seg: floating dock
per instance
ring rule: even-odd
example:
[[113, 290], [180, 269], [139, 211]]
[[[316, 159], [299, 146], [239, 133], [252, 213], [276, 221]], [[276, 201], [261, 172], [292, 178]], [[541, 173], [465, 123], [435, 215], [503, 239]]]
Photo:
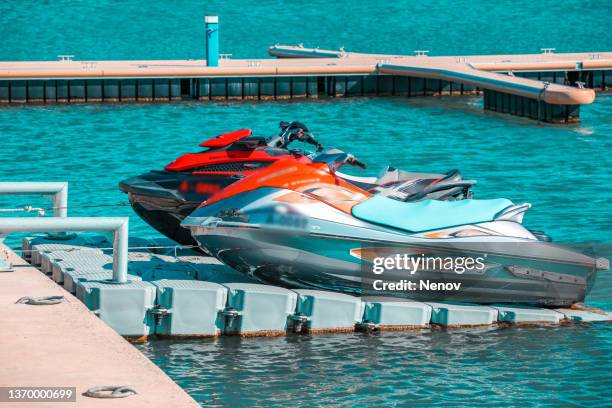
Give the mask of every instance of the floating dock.
[[112, 283], [112, 257], [109, 252], [111, 243], [100, 236], [82, 234], [70, 240], [55, 241], [43, 236], [27, 238], [23, 241], [23, 254], [31, 254], [30, 262], [65, 290], [72, 293], [96, 315], [121, 335], [142, 339], [153, 335], [167, 337], [213, 337], [221, 335], [258, 336], [275, 336], [293, 333], [328, 333], [381, 330], [402, 330], [425, 329], [432, 327], [455, 328], [479, 326], [529, 324], [553, 324], [612, 320], [612, 314], [588, 309], [548, 309], [510, 305], [484, 305], [443, 302], [419, 302], [402, 299], [357, 297], [328, 291], [283, 288], [259, 283], [210, 258], [185, 249], [174, 253], [172, 241], [165, 239], [148, 240], [132, 238], [129, 243], [136, 248], [129, 252], [128, 281], [122, 284]]
[[0, 62], [0, 103], [139, 102], [189, 100], [211, 101], [218, 100], [257, 100], [365, 96], [395, 96], [399, 97], [484, 94], [484, 109], [554, 123], [578, 122], [580, 106], [594, 102], [595, 90], [606, 91], [612, 82], [612, 52], [557, 54], [551, 49], [544, 49], [542, 54], [466, 56], [428, 56], [426, 51], [417, 51], [415, 56], [374, 54], [307, 48], [300, 46], [272, 46], [268, 52], [277, 59], [241, 59], [219, 58], [217, 19], [208, 17], [206, 26], [215, 25], [207, 39], [206, 60], [144, 61], [77, 61], [63, 54], [58, 61]]
[[[200, 407], [193, 399], [145, 356], [87, 309], [80, 301], [15, 254], [0, 245], [0, 256], [7, 257], [13, 265], [14, 272], [0, 272], [0, 302], [3, 312], [0, 342], [0, 378], [4, 387], [76, 387], [76, 402], [78, 407], [98, 407], [102, 406], [123, 407]], [[83, 396], [84, 392], [94, 386], [122, 385], [133, 389], [137, 394], [111, 401]], [[15, 301], [25, 296], [64, 296], [64, 301], [58, 304], [44, 306], [23, 304]], [[0, 406], [35, 406], [40, 407], [72, 406], [74, 402], [31, 401], [20, 404], [0, 402]]]

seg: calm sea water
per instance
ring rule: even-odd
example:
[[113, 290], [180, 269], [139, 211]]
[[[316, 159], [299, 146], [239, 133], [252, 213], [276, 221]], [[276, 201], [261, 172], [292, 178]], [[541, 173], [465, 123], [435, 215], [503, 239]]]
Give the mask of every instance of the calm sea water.
[[[193, 151], [203, 139], [228, 130], [251, 126], [259, 134], [275, 134], [279, 120], [304, 120], [326, 146], [345, 149], [370, 165], [368, 172], [376, 172], [388, 163], [404, 169], [442, 172], [459, 167], [466, 177], [478, 179], [477, 198], [505, 197], [534, 204], [524, 220], [529, 227], [543, 229], [557, 241], [611, 241], [612, 95], [600, 95], [594, 104], [582, 108], [582, 124], [569, 126], [539, 126], [531, 121], [483, 113], [480, 98], [428, 98], [352, 99], [262, 103], [186, 103], [126, 105], [0, 106], [0, 180], [69, 180], [71, 215], [129, 216], [133, 235], [152, 236], [156, 233], [132, 213], [116, 184], [123, 178], [162, 166], [182, 152]], [[488, 405], [610, 405], [612, 338], [608, 324], [569, 327], [364, 335], [346, 335], [252, 339], [224, 338], [212, 341], [154, 341], [138, 347], [204, 405], [220, 405], [381, 405], [385, 404], [457, 406]], [[267, 46], [277, 43], [327, 47], [369, 52], [408, 53], [415, 49], [429, 49], [433, 55], [535, 52], [541, 47], [556, 47], [559, 52], [611, 50], [612, 34], [607, 23], [612, 15], [610, 1], [555, 2], [547, 1], [472, 2], [464, 1], [412, 2], [230, 2], [111, 2], [25, 1], [0, 3], [0, 60], [55, 59], [56, 54], [75, 54], [78, 59], [201, 58], [203, 53], [203, 15], [215, 13], [220, 15], [222, 51], [238, 57], [264, 57]], [[610, 274], [601, 274], [589, 302], [612, 310]], [[45, 206], [46, 202], [29, 196], [0, 199], [1, 208], [29, 204]]]

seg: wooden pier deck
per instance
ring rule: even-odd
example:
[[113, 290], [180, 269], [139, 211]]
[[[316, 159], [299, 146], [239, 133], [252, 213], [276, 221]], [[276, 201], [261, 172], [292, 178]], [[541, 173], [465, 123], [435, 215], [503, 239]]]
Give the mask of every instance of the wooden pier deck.
[[369, 54], [288, 46], [274, 46], [269, 48], [269, 54], [280, 58], [256, 59], [221, 59], [218, 66], [207, 66], [205, 60], [113, 61], [26, 61], [0, 62], [0, 103], [55, 102], [144, 101], [190, 99], [209, 100], [254, 99], [280, 99], [328, 96], [419, 96], [465, 94], [484, 91], [486, 109], [551, 122], [572, 122], [578, 120], [580, 105], [593, 103], [596, 90], [606, 90], [612, 81], [612, 53], [606, 52], [560, 54], [549, 52], [538, 54], [462, 56], [416, 56]]

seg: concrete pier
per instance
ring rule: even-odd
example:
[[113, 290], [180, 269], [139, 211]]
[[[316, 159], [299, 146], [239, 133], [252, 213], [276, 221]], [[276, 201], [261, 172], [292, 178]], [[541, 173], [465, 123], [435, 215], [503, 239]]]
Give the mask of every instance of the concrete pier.
[[[8, 256], [15, 268], [14, 272], [0, 273], [0, 306], [3, 312], [0, 342], [0, 386], [13, 387], [76, 387], [77, 406], [82, 407], [200, 407], [194, 400], [146, 357], [87, 309], [80, 301], [39, 271], [8, 250]], [[86, 397], [80, 394], [92, 387], [106, 385], [125, 385], [134, 389], [138, 394], [124, 398], [109, 400]], [[23, 296], [47, 296], [64, 295], [65, 301], [57, 305], [37, 306], [14, 303]], [[40, 407], [73, 406], [70, 402], [60, 403], [42, 402], [17, 404], [0, 402], [0, 406], [33, 406]], [[4, 251], [6, 247], [0, 245], [0, 250]]]
[[365, 96], [422, 96], [484, 94], [484, 108], [496, 112], [525, 117], [545, 122], [566, 123], [579, 121], [580, 106], [594, 102], [595, 90], [606, 91], [612, 79], [612, 53], [594, 53], [461, 56], [416, 56], [369, 54], [286, 46], [273, 46], [268, 52], [277, 59], [221, 59], [214, 65], [205, 60], [143, 61], [81, 61], [71, 60], [15, 62], [0, 62], [0, 103], [127, 102], [171, 101], [188, 99], [205, 101], [228, 100], [255, 100]]

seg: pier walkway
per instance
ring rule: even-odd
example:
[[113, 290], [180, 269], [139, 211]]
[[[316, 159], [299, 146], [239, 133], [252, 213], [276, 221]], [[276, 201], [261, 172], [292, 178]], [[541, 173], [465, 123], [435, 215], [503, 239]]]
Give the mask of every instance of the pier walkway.
[[453, 328], [477, 325], [538, 324], [569, 324], [573, 322], [612, 320], [612, 313], [592, 312], [588, 309], [550, 309], [516, 306], [464, 304], [449, 302], [420, 302], [403, 299], [361, 297], [321, 290], [291, 289], [261, 283], [222, 264], [217, 260], [183, 248], [174, 254], [172, 241], [165, 238], [129, 238], [133, 248], [128, 257], [128, 281], [122, 284], [110, 283], [112, 257], [101, 249], [110, 245], [103, 236], [81, 234], [70, 240], [57, 241], [44, 236], [26, 237], [22, 243], [25, 257], [30, 254], [30, 263], [80, 300], [97, 316], [121, 335], [142, 338], [150, 336], [173, 337], [214, 337], [223, 335], [260, 336], [282, 336], [294, 333], [352, 332], [356, 330], [402, 330], [427, 329], [433, 325]]
[[[200, 407], [194, 400], [146, 357], [91, 312], [80, 301], [35, 268], [31, 266], [7, 248], [0, 244], [0, 251], [6, 251], [15, 268], [14, 272], [0, 273], [0, 301], [2, 334], [0, 338], [0, 387], [76, 387], [77, 407]], [[84, 397], [82, 393], [93, 386], [124, 385], [133, 388], [138, 394], [123, 398], [109, 400]], [[47, 296], [62, 295], [66, 301], [56, 305], [36, 306], [14, 303], [23, 296]], [[74, 402], [46, 402], [14, 403], [0, 402], [0, 407], [32, 406], [41, 407], [73, 406]]]
[[594, 102], [596, 90], [607, 90], [612, 77], [612, 52], [558, 54], [548, 51], [542, 54], [463, 56], [426, 56], [424, 51], [415, 56], [368, 54], [290, 46], [274, 46], [269, 48], [269, 54], [280, 58], [257, 59], [220, 59], [217, 66], [208, 66], [206, 60], [129, 61], [79, 61], [63, 58], [57, 61], [0, 62], [0, 103], [60, 102], [143, 101], [195, 99], [201, 100], [280, 99], [331, 96], [413, 96], [473, 94], [484, 92], [484, 109], [555, 123], [578, 122], [580, 106]]

